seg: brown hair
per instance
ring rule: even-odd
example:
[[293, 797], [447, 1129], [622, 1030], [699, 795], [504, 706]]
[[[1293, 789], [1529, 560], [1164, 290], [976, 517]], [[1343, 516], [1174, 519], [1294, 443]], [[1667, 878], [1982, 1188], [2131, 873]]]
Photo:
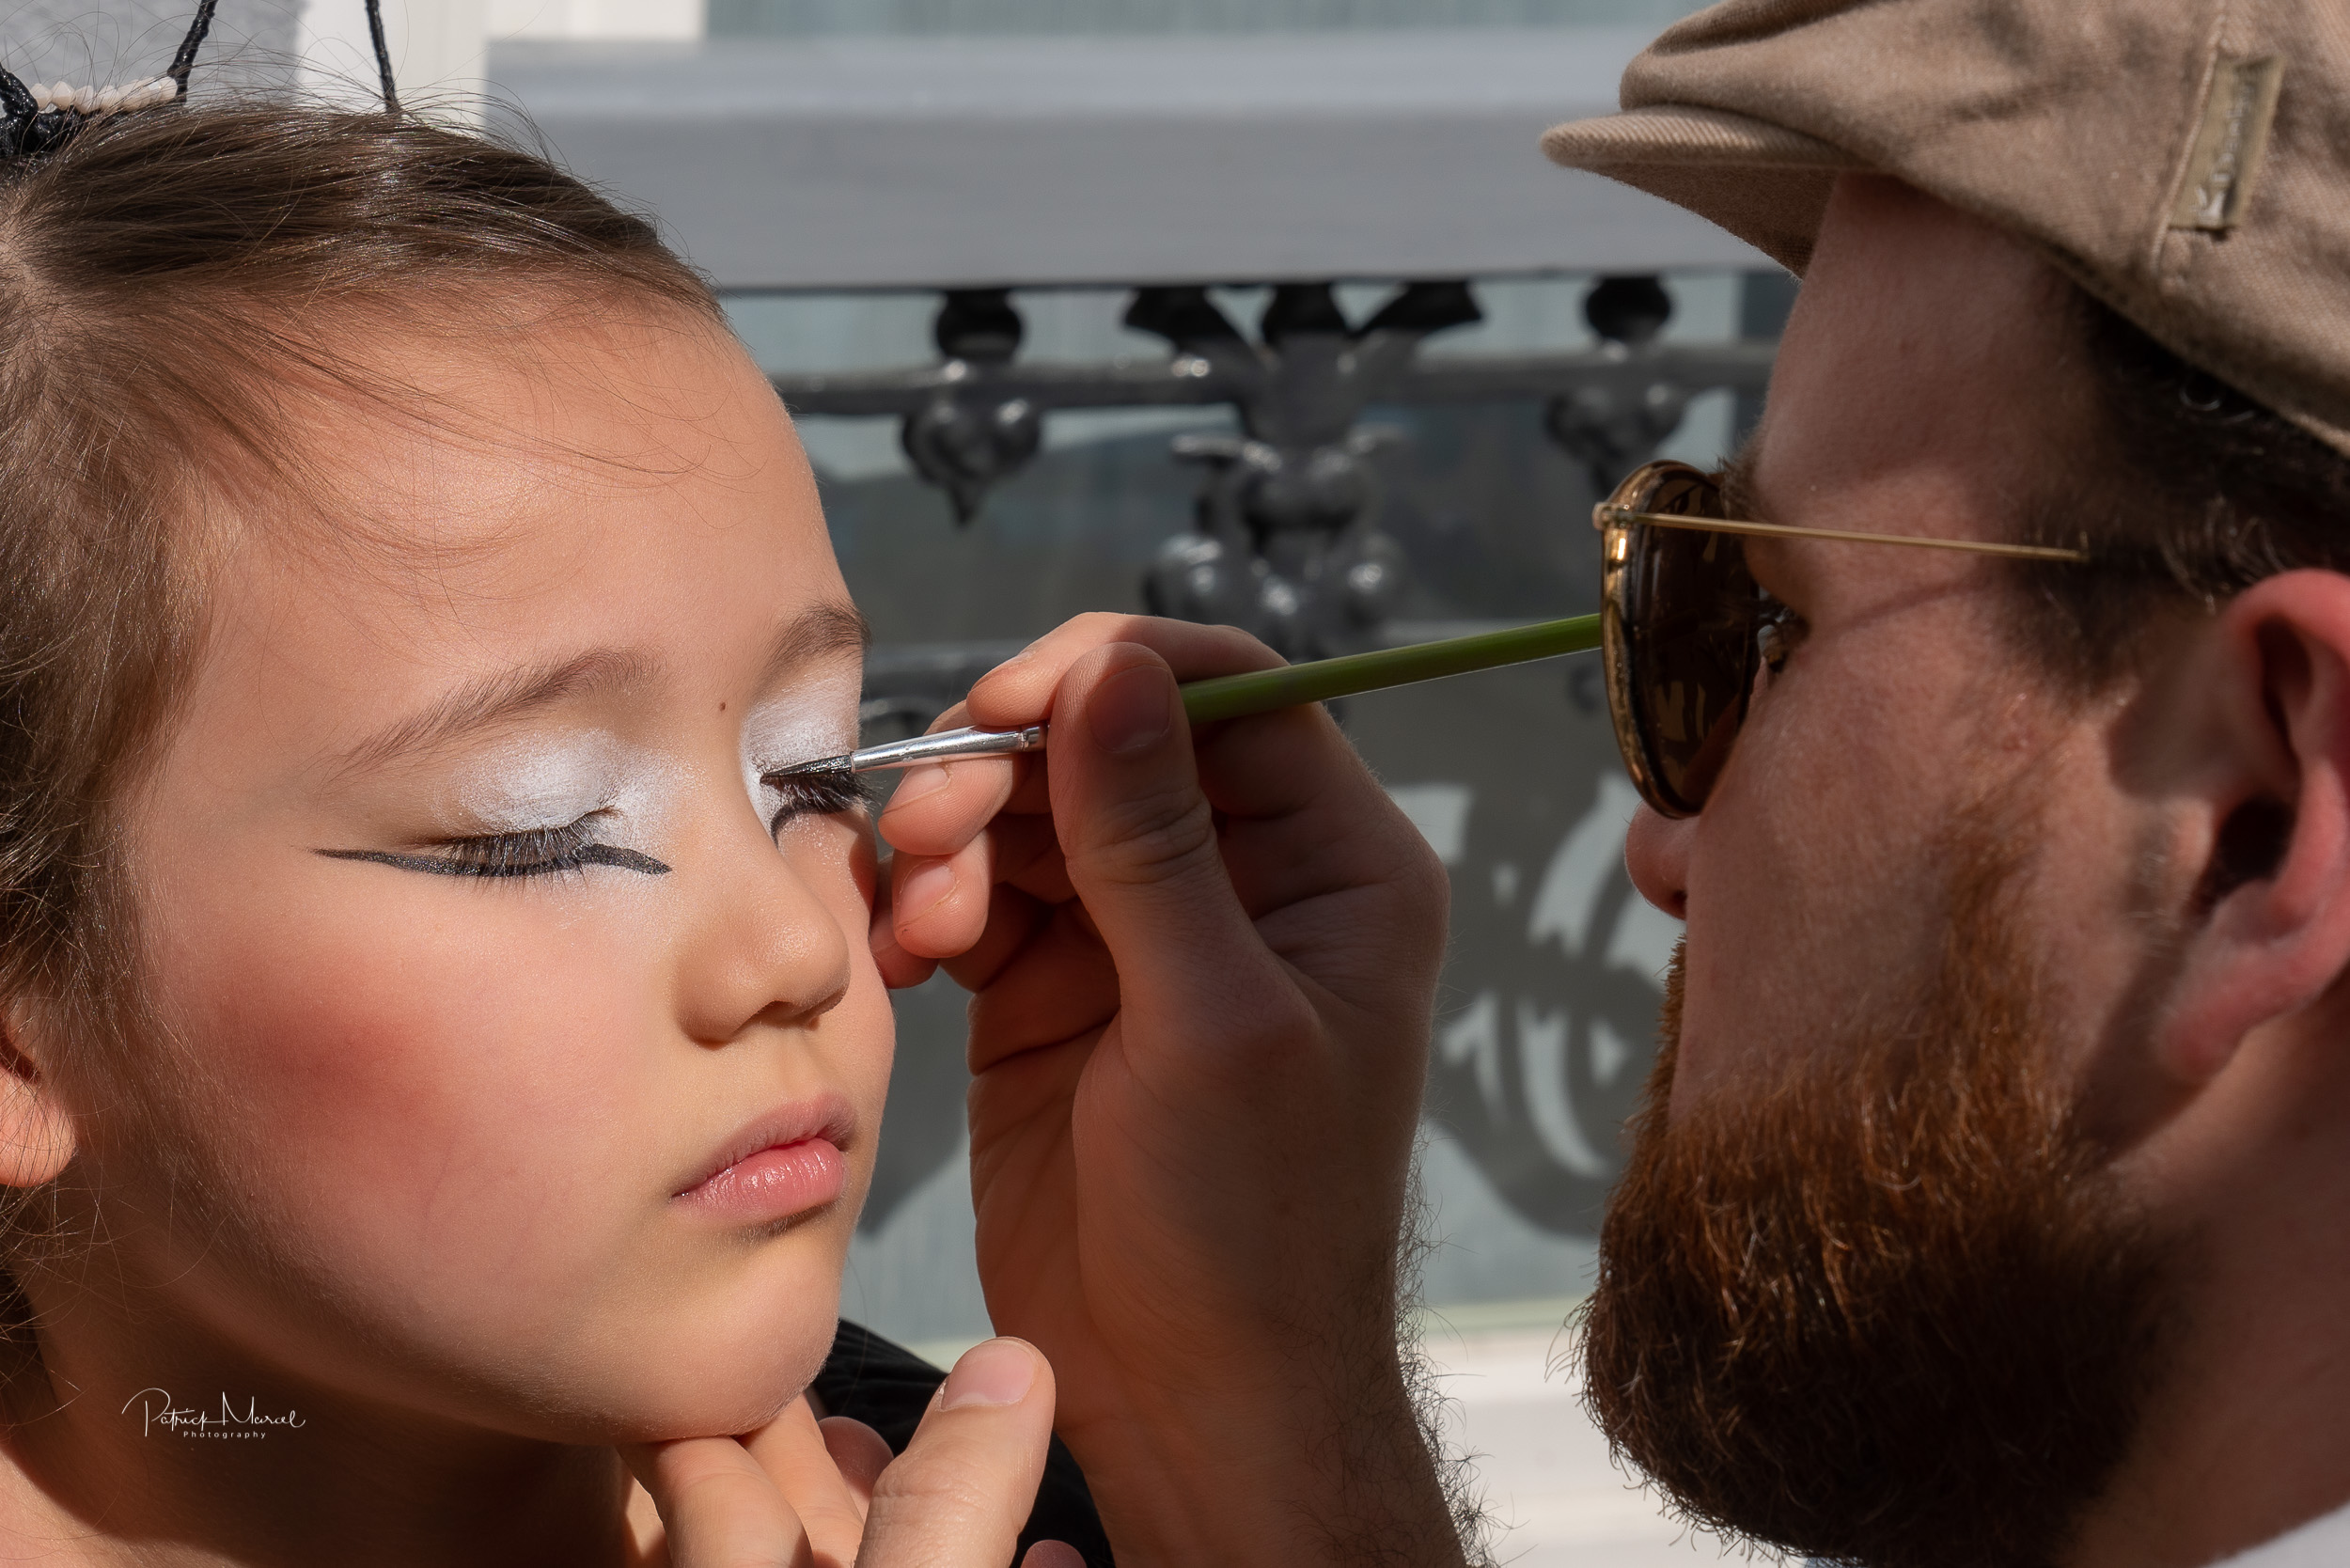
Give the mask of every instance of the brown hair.
[[[721, 321], [708, 286], [661, 243], [653, 228], [530, 151], [407, 118], [268, 102], [153, 108], [98, 119], [55, 154], [0, 162], [0, 996], [38, 996], [75, 1021], [124, 1020], [117, 992], [133, 956], [114, 818], [159, 738], [196, 652], [202, 619], [199, 534], [208, 501], [264, 478], [302, 475], [298, 420], [274, 390], [292, 377], [365, 386], [336, 343], [372, 320], [464, 325], [525, 290], [559, 300], [634, 301]], [[0, 1220], [0, 1264], [24, 1262], [39, 1226], [21, 1199]], [[0, 1336], [24, 1325], [22, 1301], [0, 1305]]]
[[2017, 631], [2060, 679], [2079, 690], [2095, 691], [2138, 665], [2150, 636], [2159, 635], [2163, 609], [2208, 611], [2266, 576], [2304, 567], [2350, 572], [2350, 457], [2218, 379], [2183, 360], [2110, 308], [2076, 289], [2073, 290], [2074, 323], [2091, 382], [2091, 422], [2073, 471], [2055, 477], [2029, 535], [2049, 542], [2088, 543], [2096, 557], [2089, 569], [2029, 569]]
[[1912, 993], [1843, 1019], [1781, 1076], [1714, 1089], [1693, 1105], [1674, 1104], [1684, 955], [1675, 950], [1660, 1027], [1661, 1054], [1630, 1128], [1631, 1158], [1602, 1225], [1598, 1283], [1581, 1317], [1586, 1404], [1614, 1449], [1661, 1486], [1683, 1519], [1799, 1555], [1879, 1568], [2045, 1568], [2059, 1560], [2079, 1513], [2122, 1460], [2172, 1343], [2166, 1292], [2179, 1243], [2138, 1214], [2108, 1178], [2051, 1057], [2050, 980], [2016, 933], [2017, 874], [2027, 847], [2047, 831], [2026, 790], [2010, 788], [1958, 816], [1935, 849], [1950, 872], [1940, 963], [1922, 968]]

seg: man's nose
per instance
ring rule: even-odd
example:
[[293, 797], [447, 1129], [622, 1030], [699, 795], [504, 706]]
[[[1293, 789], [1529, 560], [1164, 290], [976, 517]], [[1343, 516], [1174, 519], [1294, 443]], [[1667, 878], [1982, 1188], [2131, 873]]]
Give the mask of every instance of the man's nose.
[[1694, 817], [1677, 820], [1666, 818], [1645, 803], [1637, 811], [1627, 829], [1625, 855], [1627, 870], [1636, 888], [1648, 902], [1675, 919], [1686, 919], [1686, 888], [1689, 844], [1698, 821]]

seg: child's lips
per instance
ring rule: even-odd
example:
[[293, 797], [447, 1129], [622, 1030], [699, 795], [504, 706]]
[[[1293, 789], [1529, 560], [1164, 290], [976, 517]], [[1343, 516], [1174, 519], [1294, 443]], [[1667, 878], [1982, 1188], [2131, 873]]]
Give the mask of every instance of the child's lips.
[[854, 1115], [838, 1095], [827, 1094], [780, 1106], [753, 1121], [726, 1141], [692, 1182], [676, 1192], [671, 1200], [736, 1224], [771, 1222], [835, 1201], [846, 1185], [847, 1170], [842, 1147], [851, 1137]]
[[736, 1224], [753, 1224], [783, 1219], [827, 1204], [838, 1198], [846, 1184], [846, 1161], [838, 1146], [827, 1138], [813, 1137], [760, 1150], [682, 1193], [675, 1200]]

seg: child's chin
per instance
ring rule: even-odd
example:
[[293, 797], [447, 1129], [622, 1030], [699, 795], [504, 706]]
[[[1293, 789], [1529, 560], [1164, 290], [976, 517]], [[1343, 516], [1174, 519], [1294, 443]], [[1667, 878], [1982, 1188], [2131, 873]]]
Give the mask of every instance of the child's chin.
[[647, 1442], [694, 1436], [748, 1434], [772, 1421], [814, 1378], [832, 1342], [835, 1321], [828, 1315], [816, 1324], [771, 1325], [760, 1336], [716, 1335], [667, 1356], [650, 1358], [634, 1378], [634, 1409], [613, 1412], [617, 1430], [603, 1442]]

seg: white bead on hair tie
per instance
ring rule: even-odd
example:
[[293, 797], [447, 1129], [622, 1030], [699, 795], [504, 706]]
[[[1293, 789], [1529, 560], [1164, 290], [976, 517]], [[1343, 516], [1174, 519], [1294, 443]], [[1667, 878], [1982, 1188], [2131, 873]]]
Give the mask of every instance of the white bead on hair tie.
[[55, 84], [33, 84], [29, 89], [38, 112], [55, 109], [94, 116], [160, 105], [174, 101], [179, 95], [178, 84], [167, 75], [122, 86], [77, 87], [62, 80]]
[[[176, 102], [185, 97], [185, 82], [211, 27], [217, 0], [197, 0], [196, 13], [164, 75], [126, 84], [78, 86], [66, 82], [26, 84], [0, 64], [0, 163], [48, 156], [65, 147], [89, 121], [117, 113]], [[388, 116], [400, 113], [381, 23], [381, 0], [364, 0]]]

